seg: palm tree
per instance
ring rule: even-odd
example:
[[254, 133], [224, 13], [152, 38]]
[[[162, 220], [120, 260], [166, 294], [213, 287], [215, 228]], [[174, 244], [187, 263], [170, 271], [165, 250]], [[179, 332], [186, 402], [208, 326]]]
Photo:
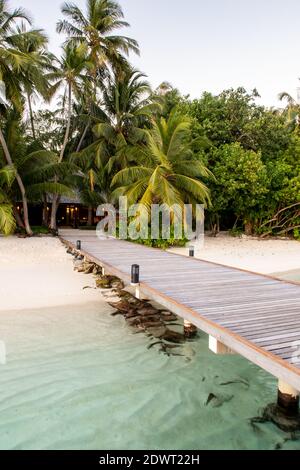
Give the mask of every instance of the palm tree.
[[193, 150], [194, 143], [191, 134], [191, 119], [172, 112], [168, 120], [161, 118], [153, 123], [153, 127], [146, 131], [147, 137], [147, 144], [141, 144], [132, 149], [132, 158], [136, 161], [135, 165], [121, 170], [113, 178], [112, 185], [115, 189], [114, 194], [115, 198], [121, 195], [128, 197], [128, 204], [140, 203], [146, 206], [149, 212], [153, 203], [164, 203], [169, 205], [189, 203], [210, 202], [208, 187], [199, 179], [211, 176], [210, 172], [205, 167]]
[[[61, 148], [58, 163], [63, 161], [71, 130], [72, 105], [73, 101], [73, 96], [78, 97], [81, 92], [81, 86], [87, 79], [86, 71], [90, 69], [90, 64], [88, 60], [86, 45], [82, 44], [76, 46], [73, 44], [69, 44], [65, 47], [62, 59], [58, 62], [58, 66], [55, 71], [51, 72], [47, 75], [48, 80], [56, 82], [51, 89], [52, 94], [54, 93], [63, 86], [64, 88], [64, 104], [66, 104], [66, 128], [63, 142]], [[59, 203], [59, 195], [54, 193], [52, 203], [50, 228], [56, 231], [56, 216]]]
[[[57, 32], [67, 34], [68, 38], [68, 42], [75, 44], [85, 44], [88, 50], [89, 60], [92, 65], [91, 73], [93, 80], [93, 93], [90, 98], [89, 103], [90, 109], [93, 103], [97, 103], [97, 78], [100, 79], [105, 75], [105, 71], [111, 66], [121, 74], [128, 65], [122, 54], [128, 55], [130, 51], [139, 53], [138, 43], [134, 40], [125, 36], [115, 34], [115, 31], [121, 28], [130, 26], [127, 22], [123, 20], [124, 16], [121, 7], [117, 2], [109, 0], [87, 0], [86, 12], [83, 12], [78, 6], [73, 3], [65, 3], [62, 8], [62, 12], [66, 18], [58, 22], [57, 27]], [[88, 120], [83, 132], [84, 136], [91, 124], [90, 120]], [[79, 144], [78, 151], [82, 148]]]
[[287, 119], [288, 125], [290, 125], [294, 128], [296, 128], [299, 124], [300, 105], [297, 102], [289, 93], [285, 92], [281, 92], [278, 96], [279, 100], [282, 101], [286, 101], [287, 103]]
[[[143, 129], [150, 121], [151, 112], [158, 108], [150, 100], [151, 89], [143, 74], [133, 69], [128, 69], [122, 79], [115, 73], [110, 75], [101, 86], [103, 99], [101, 109], [96, 110], [93, 120], [101, 120], [93, 128], [96, 140], [79, 153], [74, 155], [74, 161], [82, 167], [87, 174], [94, 175], [94, 179], [101, 182], [100, 186], [104, 195], [102, 199], [109, 199], [111, 193], [110, 182], [112, 174], [129, 164], [130, 154], [129, 148], [145, 141], [145, 133]], [[91, 203], [95, 202], [95, 196], [89, 198]], [[89, 208], [89, 214], [93, 213], [91, 204]], [[90, 193], [93, 188], [90, 184]]]
[[98, 148], [100, 148], [99, 156], [101, 157], [101, 151], [109, 157], [110, 169], [116, 165], [118, 170], [124, 167], [128, 164], [127, 157], [129, 154], [127, 150], [129, 146], [134, 146], [138, 143], [144, 141], [145, 137], [144, 127], [148, 124], [150, 125], [151, 115], [157, 108], [157, 104], [152, 103], [150, 99], [151, 89], [147, 81], [144, 80], [145, 75], [134, 69], [128, 69], [125, 74], [121, 79], [115, 74], [109, 78], [107, 82], [102, 86], [102, 96], [103, 94], [102, 107], [103, 111], [100, 123], [96, 124], [93, 129], [95, 135], [97, 139], [93, 145], [98, 156]]
[[15, 227], [15, 219], [13, 213], [13, 206], [11, 202], [7, 196], [7, 190], [11, 185], [13, 181], [15, 175], [15, 171], [13, 167], [5, 166], [7, 167], [0, 168], [0, 233], [5, 233], [3, 234], [8, 235], [14, 231]]
[[19, 79], [22, 85], [22, 88], [26, 97], [30, 120], [32, 134], [34, 141], [36, 137], [32, 102], [37, 94], [45, 99], [48, 99], [49, 83], [46, 77], [46, 73], [52, 68], [52, 63], [54, 60], [54, 56], [47, 51], [46, 48], [48, 40], [43, 30], [36, 30], [26, 31], [24, 24], [16, 28], [18, 34], [15, 42], [19, 51], [32, 57], [35, 59], [30, 61], [21, 69]]
[[[49, 193], [53, 193], [61, 195], [74, 196], [72, 188], [61, 182], [68, 176], [78, 169], [66, 162], [59, 163], [57, 153], [42, 149], [38, 142], [28, 143], [25, 134], [25, 126], [21, 120], [21, 116], [14, 108], [5, 114], [6, 115], [4, 131], [4, 135], [10, 155], [14, 163], [14, 171], [18, 173], [26, 189], [26, 195], [29, 202], [38, 203], [43, 202], [45, 194]], [[6, 192], [8, 200], [12, 203], [15, 216], [18, 224], [20, 228], [24, 228], [20, 213], [17, 209], [18, 204], [20, 200], [20, 190], [18, 185], [14, 183], [6, 186]], [[0, 155], [0, 165], [1, 163], [1, 153]]]
[[[9, 11], [7, 0], [0, 0], [0, 77], [3, 85], [1, 90], [2, 94], [1, 112], [2, 117], [9, 104], [20, 111], [23, 110], [22, 79], [21, 81], [20, 76], [29, 64], [34, 63], [36, 59], [34, 54], [30, 52], [26, 53], [18, 49], [20, 42], [30, 35], [30, 31], [21, 31], [15, 28], [19, 20], [24, 21], [31, 25], [31, 20], [22, 8], [18, 8], [12, 11]], [[32, 231], [30, 227], [28, 213], [28, 206], [26, 192], [22, 179], [16, 170], [15, 177], [19, 187], [22, 199], [24, 216], [24, 225], [28, 235], [32, 235]], [[1, 128], [0, 129], [0, 142], [7, 165], [12, 167], [13, 163], [8, 146]]]

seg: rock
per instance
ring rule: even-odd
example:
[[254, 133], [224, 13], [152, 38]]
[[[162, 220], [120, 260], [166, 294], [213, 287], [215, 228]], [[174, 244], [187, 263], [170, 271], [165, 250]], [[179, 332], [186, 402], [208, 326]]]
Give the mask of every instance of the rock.
[[300, 431], [300, 413], [298, 413], [298, 416], [288, 416], [275, 404], [270, 404], [264, 409], [261, 417], [252, 418], [251, 422], [252, 424], [258, 422], [262, 423], [267, 422], [271, 422], [277, 426], [280, 429], [286, 432], [291, 432]]
[[95, 265], [93, 270], [93, 274], [96, 275], [100, 274], [101, 272], [100, 268], [96, 265]]
[[127, 302], [123, 300], [120, 300], [122, 301], [113, 304], [114, 309], [115, 308], [124, 314], [125, 314], [133, 310], [132, 307], [132, 305]]
[[197, 327], [194, 325], [190, 323], [191, 324], [184, 324], [184, 336], [189, 339], [192, 338], [193, 338], [197, 335], [198, 331]]
[[93, 273], [94, 267], [94, 265], [93, 264], [89, 264], [85, 263], [84, 266], [85, 266], [84, 273], [85, 274], [89, 274]]
[[173, 343], [180, 343], [184, 342], [185, 338], [183, 337], [185, 336], [180, 333], [178, 333], [167, 328], [163, 336], [163, 339], [166, 341]]
[[170, 312], [168, 312], [160, 311], [160, 313], [161, 317], [164, 322], [173, 322], [178, 320], [176, 319], [178, 319], [176, 315]]
[[112, 288], [117, 290], [121, 290], [124, 286], [123, 282], [118, 278], [114, 276], [106, 275], [104, 276], [99, 277], [101, 278], [96, 279], [96, 286], [99, 288], [108, 289]]
[[165, 333], [166, 329], [166, 328], [163, 324], [162, 326], [156, 327], [150, 327], [146, 330], [155, 338], [162, 338]]
[[150, 328], [158, 327], [162, 327], [163, 325], [163, 323], [159, 321], [145, 321], [141, 320], [141, 324], [143, 327], [144, 328], [148, 330]]
[[140, 308], [137, 310], [140, 315], [142, 316], [147, 315], [151, 316], [154, 315], [158, 317], [159, 319], [159, 313], [154, 307], [150, 306], [145, 306], [147, 307]]

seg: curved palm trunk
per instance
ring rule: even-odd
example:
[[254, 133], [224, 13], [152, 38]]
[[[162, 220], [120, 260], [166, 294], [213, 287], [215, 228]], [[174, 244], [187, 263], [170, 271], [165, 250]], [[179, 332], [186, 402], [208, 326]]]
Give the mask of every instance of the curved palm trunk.
[[36, 140], [36, 135], [34, 121], [32, 106], [30, 93], [28, 91], [27, 93], [28, 106], [29, 108], [30, 118], [32, 133], [33, 139]]
[[[29, 221], [28, 206], [28, 202], [27, 200], [25, 187], [22, 180], [17, 170], [16, 173], [16, 180], [18, 184], [21, 193], [23, 206], [23, 212], [24, 224], [26, 232], [29, 236], [30, 236], [34, 235], [31, 229]], [[0, 131], [0, 142], [2, 146], [5, 158], [8, 165], [13, 166], [13, 162], [3, 134], [1, 128]]]
[[72, 88], [71, 84], [69, 84], [68, 89], [68, 110], [67, 125], [64, 140], [60, 155], [59, 162], [60, 163], [62, 162], [69, 137], [71, 125], [71, 121], [72, 103]]
[[85, 138], [90, 125], [90, 120], [89, 120], [85, 127], [82, 135], [79, 142], [77, 147], [76, 152], [79, 152], [80, 151]]
[[[71, 126], [71, 122], [72, 100], [72, 88], [71, 84], [69, 84], [68, 91], [68, 110], [67, 125], [63, 143], [59, 159], [59, 163], [61, 163], [64, 157], [65, 150], [68, 142]], [[54, 194], [53, 197], [51, 210], [50, 229], [53, 230], [57, 230], [57, 219], [56, 221], [57, 212], [59, 205], [60, 201], [60, 197], [58, 194]], [[56, 181], [57, 183], [57, 178]]]
[[60, 202], [60, 196], [56, 194], [53, 195], [51, 210], [50, 227], [51, 230], [56, 231], [57, 229], [57, 212]]

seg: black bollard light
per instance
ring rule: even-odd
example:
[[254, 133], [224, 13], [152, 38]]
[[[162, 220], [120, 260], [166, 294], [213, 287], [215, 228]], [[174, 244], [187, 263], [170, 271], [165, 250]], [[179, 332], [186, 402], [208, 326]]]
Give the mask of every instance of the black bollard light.
[[190, 257], [194, 257], [195, 251], [194, 246], [190, 246], [189, 249], [189, 255]]
[[77, 250], [81, 250], [81, 242], [79, 239], [76, 244], [77, 248]]
[[138, 285], [140, 281], [139, 282], [140, 269], [139, 265], [135, 264], [131, 266], [131, 284], [134, 285]]

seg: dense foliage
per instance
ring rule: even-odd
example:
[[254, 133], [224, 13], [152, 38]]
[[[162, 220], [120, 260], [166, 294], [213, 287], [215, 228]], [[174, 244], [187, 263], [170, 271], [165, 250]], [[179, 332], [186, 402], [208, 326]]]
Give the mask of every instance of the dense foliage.
[[[128, 26], [118, 3], [110, 0], [88, 0], [84, 12], [71, 2], [62, 6], [62, 18], [57, 25], [57, 31], [68, 37], [63, 43], [61, 58], [49, 53], [45, 31], [31, 28], [31, 17], [21, 8], [12, 11], [7, 1], [1, 0], [0, 8], [0, 231], [8, 235], [17, 226], [32, 235], [27, 204], [38, 203], [43, 206], [43, 224], [56, 231], [57, 212], [62, 197], [76, 194], [89, 209], [88, 226], [92, 225], [91, 210], [103, 202], [116, 202], [118, 196], [126, 195], [131, 203], [143, 203], [149, 208], [152, 203], [182, 204], [199, 202], [206, 204], [207, 226], [215, 235], [221, 228], [264, 236], [274, 234], [300, 236], [300, 152], [299, 107], [289, 95], [282, 93], [280, 97], [288, 102], [284, 110], [267, 109], [257, 104], [258, 91], [248, 93], [243, 88], [226, 90], [217, 96], [207, 93], [194, 100], [184, 97], [166, 81], [154, 92], [143, 74], [131, 67], [128, 58], [129, 53], [140, 53], [136, 40], [118, 34], [118, 30]], [[51, 212], [47, 214], [47, 202], [51, 201]]]

